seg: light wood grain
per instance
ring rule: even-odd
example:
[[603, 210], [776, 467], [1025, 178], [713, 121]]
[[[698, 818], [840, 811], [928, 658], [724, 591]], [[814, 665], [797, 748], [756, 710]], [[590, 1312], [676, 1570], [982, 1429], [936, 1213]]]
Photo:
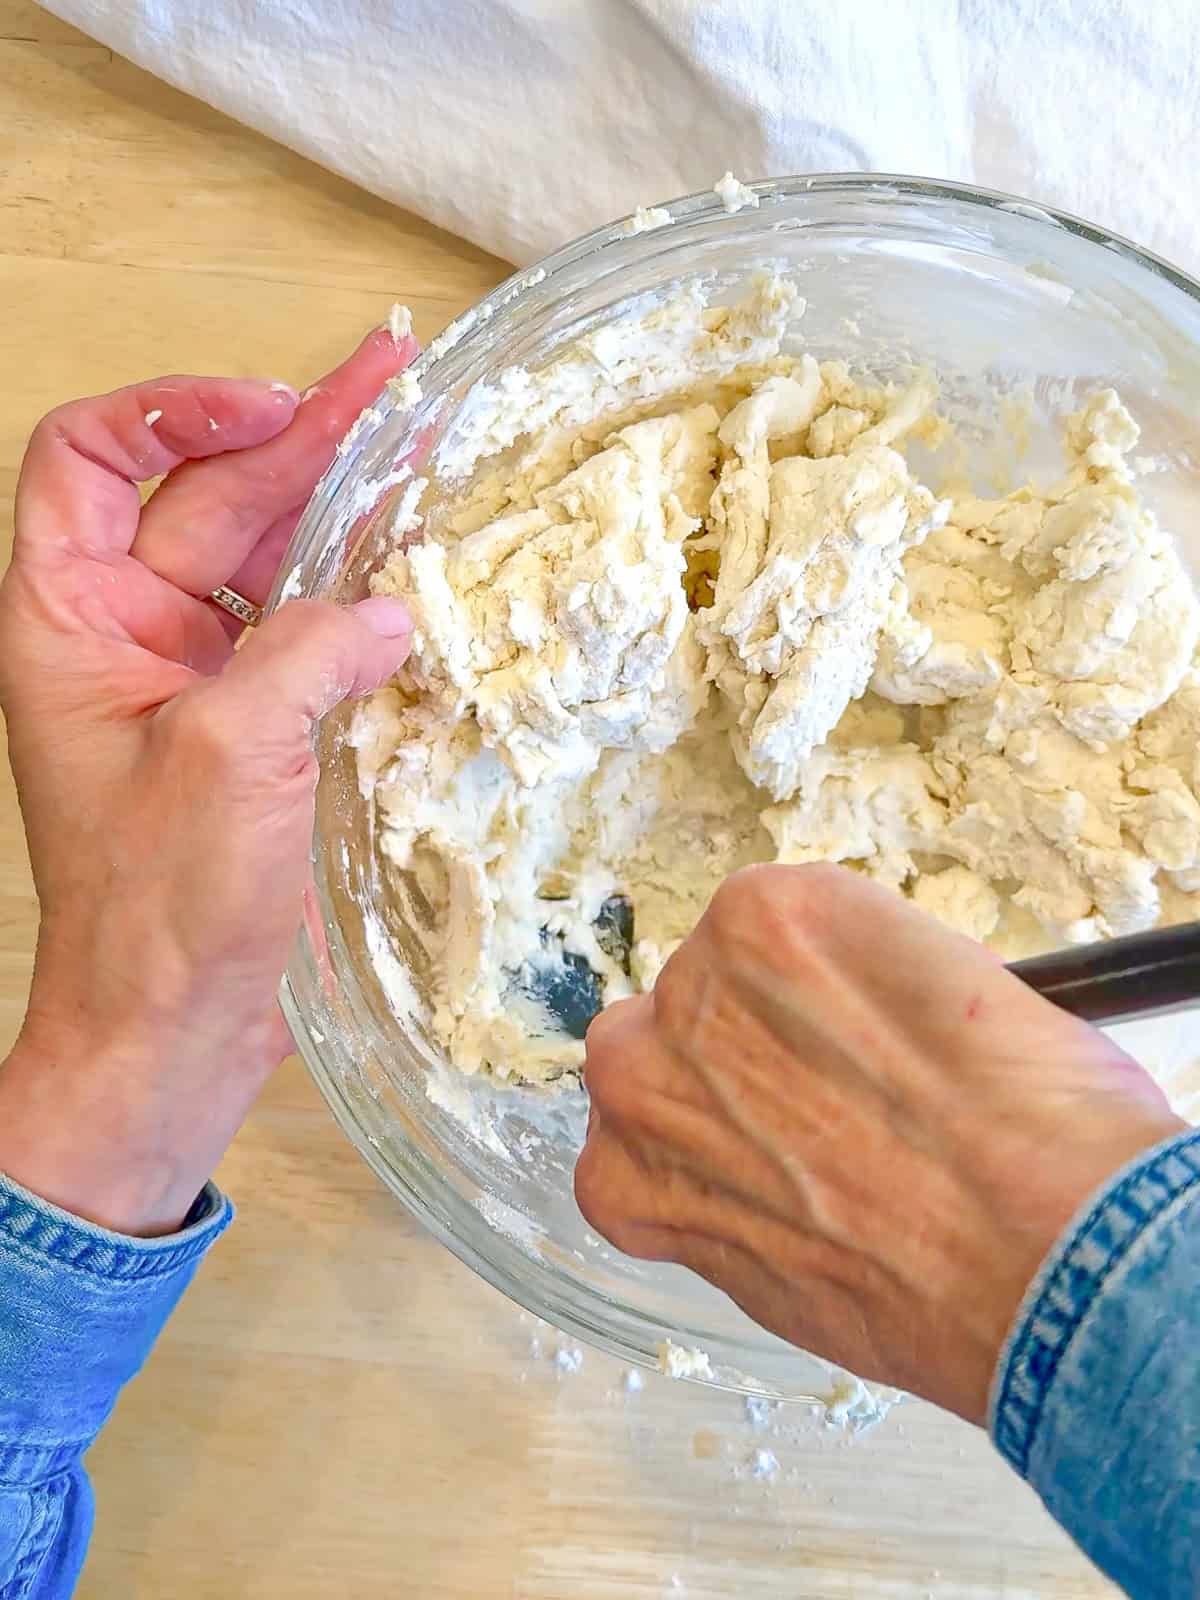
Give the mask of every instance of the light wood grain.
[[[240, 1221], [210, 1258], [144, 1374], [129, 1390], [92, 1457], [99, 1525], [81, 1594], [111, 1600], [298, 1600], [338, 1594], [376, 1600], [636, 1600], [731, 1597], [1087, 1597], [1110, 1593], [976, 1433], [916, 1404], [862, 1440], [824, 1433], [806, 1413], [779, 1414], [767, 1436], [754, 1433], [736, 1400], [656, 1379], [629, 1395], [613, 1362], [589, 1352], [578, 1375], [557, 1372], [554, 1339], [472, 1277], [400, 1212], [338, 1134], [298, 1066], [288, 1063], [218, 1175], [240, 1206]], [[363, 193], [161, 85], [24, 0], [0, 0], [0, 511], [7, 529], [22, 444], [37, 417], [58, 400], [167, 370], [229, 371], [308, 380], [400, 297], [426, 337], [505, 274], [504, 265]], [[11, 786], [0, 795], [0, 1032], [7, 1041], [20, 1023], [36, 918]], [[774, 1483], [753, 1480], [745, 1465], [758, 1444], [774, 1450], [782, 1469]]]

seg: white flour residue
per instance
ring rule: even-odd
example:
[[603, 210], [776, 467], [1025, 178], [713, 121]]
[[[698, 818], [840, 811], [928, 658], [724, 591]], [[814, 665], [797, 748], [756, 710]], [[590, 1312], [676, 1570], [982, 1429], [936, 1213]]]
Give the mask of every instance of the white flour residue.
[[905, 1398], [902, 1391], [875, 1383], [870, 1383], [847, 1372], [839, 1372], [836, 1376], [833, 1389], [823, 1402], [822, 1416], [826, 1426], [844, 1428], [854, 1433], [863, 1432], [877, 1425], [893, 1407]]
[[776, 1407], [766, 1396], [750, 1395], [745, 1398], [744, 1409], [746, 1420], [758, 1432], [769, 1426]]
[[[428, 1067], [424, 1079], [425, 1093], [430, 1102], [456, 1121], [472, 1139], [505, 1161], [509, 1160], [509, 1151], [497, 1132], [494, 1123], [472, 1093], [468, 1082], [451, 1070], [438, 1065]], [[502, 1203], [485, 1196], [479, 1202], [481, 1209], [488, 1205]]]
[[676, 1379], [712, 1379], [714, 1375], [709, 1355], [705, 1351], [695, 1347], [683, 1347], [668, 1340], [658, 1344], [657, 1351], [660, 1370], [667, 1376]]
[[753, 189], [736, 178], [732, 172], [727, 171], [713, 187], [713, 192], [722, 202], [726, 214], [733, 214], [746, 207], [757, 208], [760, 203], [760, 197]]
[[669, 225], [673, 222], [672, 214], [665, 208], [639, 206], [623, 227], [628, 234], [638, 234]]
[[[484, 1194], [477, 1197], [474, 1202], [476, 1208], [493, 1229], [518, 1246], [527, 1254], [536, 1256], [545, 1236], [543, 1228], [523, 1213], [494, 1195]], [[500, 1149], [507, 1156], [507, 1151], [501, 1142]]]
[[398, 344], [404, 339], [411, 335], [413, 327], [413, 320], [410, 308], [397, 302], [392, 305], [389, 313], [388, 326], [390, 335], [394, 343]]
[[412, 409], [419, 403], [422, 397], [421, 386], [416, 376], [410, 370], [406, 369], [387, 381], [386, 387], [398, 409]]
[[371, 961], [393, 1015], [401, 1022], [423, 1024], [429, 1020], [429, 1008], [418, 994], [409, 968], [400, 955], [392, 937], [375, 909], [368, 904], [362, 907], [364, 938]]
[[280, 606], [292, 599], [298, 598], [301, 594], [303, 589], [303, 577], [301, 564], [297, 563], [290, 569], [281, 586], [278, 603]]

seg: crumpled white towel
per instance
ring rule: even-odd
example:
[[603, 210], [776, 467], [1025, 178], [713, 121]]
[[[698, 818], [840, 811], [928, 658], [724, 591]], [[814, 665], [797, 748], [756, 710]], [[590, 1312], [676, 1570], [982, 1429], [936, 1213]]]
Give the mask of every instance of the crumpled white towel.
[[1200, 177], [1196, 141], [1200, 77], [1200, 6], [1189, 0], [863, 0], [852, 6], [805, 0], [45, 0], [50, 9], [166, 79], [345, 176], [520, 264], [585, 229], [655, 201], [709, 186], [727, 167], [743, 178], [858, 167], [971, 181], [1065, 208], [1159, 251], [1183, 267], [1200, 271]]

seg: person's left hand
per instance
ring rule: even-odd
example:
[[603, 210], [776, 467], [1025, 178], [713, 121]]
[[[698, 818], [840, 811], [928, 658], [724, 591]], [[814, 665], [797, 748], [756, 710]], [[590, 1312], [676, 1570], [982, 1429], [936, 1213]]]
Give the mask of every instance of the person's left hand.
[[[374, 599], [349, 607], [291, 602], [234, 652], [239, 625], [205, 597], [223, 583], [261, 605], [301, 509], [352, 419], [415, 354], [416, 342], [378, 330], [301, 400], [286, 384], [218, 378], [168, 377], [58, 408], [36, 428], [18, 484], [13, 562], [0, 590], [0, 687], [42, 919], [28, 1017], [14, 1052], [0, 1069], [0, 1171], [44, 1198], [118, 1231], [150, 1234], [178, 1227], [266, 1078], [290, 1046], [275, 998], [308, 883], [314, 785], [313, 722], [339, 701], [385, 682], [407, 653], [411, 625], [400, 603]], [[166, 475], [143, 506], [136, 485]]]

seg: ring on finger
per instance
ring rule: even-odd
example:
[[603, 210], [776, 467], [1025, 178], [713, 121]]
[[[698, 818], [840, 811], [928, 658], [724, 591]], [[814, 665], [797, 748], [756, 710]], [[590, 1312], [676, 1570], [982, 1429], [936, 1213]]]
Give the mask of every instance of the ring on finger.
[[257, 626], [261, 621], [263, 613], [262, 607], [255, 604], [236, 591], [225, 585], [220, 585], [210, 593], [209, 598], [227, 613], [250, 627]]

